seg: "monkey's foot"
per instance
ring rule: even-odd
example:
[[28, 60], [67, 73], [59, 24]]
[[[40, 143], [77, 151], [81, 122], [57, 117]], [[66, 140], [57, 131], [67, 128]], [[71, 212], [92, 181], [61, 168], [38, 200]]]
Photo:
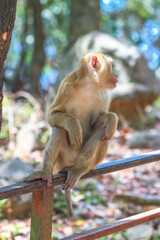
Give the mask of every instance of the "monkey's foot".
[[67, 169], [68, 174], [67, 178], [63, 187], [61, 188], [66, 191], [67, 190], [72, 189], [76, 183], [79, 179], [81, 175], [77, 172], [79, 171], [75, 171], [73, 170], [75, 169], [71, 168], [66, 169], [68, 168], [64, 169], [66, 171]]
[[47, 187], [50, 187], [52, 182], [52, 174], [51, 176], [48, 172], [47, 174], [46, 171], [42, 170], [38, 171], [36, 171], [30, 174], [25, 180], [25, 182], [29, 182], [33, 180], [42, 179], [47, 181]]

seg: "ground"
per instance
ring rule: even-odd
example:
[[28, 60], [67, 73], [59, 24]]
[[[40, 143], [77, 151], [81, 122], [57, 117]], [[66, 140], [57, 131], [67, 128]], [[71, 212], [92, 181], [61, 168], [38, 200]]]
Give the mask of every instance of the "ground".
[[[142, 206], [138, 205], [118, 199], [117, 195], [122, 194], [120, 195], [129, 194], [135, 196], [158, 196], [160, 189], [159, 175], [160, 171], [160, 162], [156, 162], [150, 164], [115, 172], [111, 174], [106, 174], [93, 178], [85, 180], [80, 180], [73, 191], [72, 194], [74, 209], [77, 219], [77, 220], [72, 223], [68, 223], [66, 215], [65, 200], [63, 195], [59, 196], [59, 194], [55, 192], [55, 198], [53, 222], [53, 239], [57, 239], [87, 229], [93, 228], [122, 218], [148, 210], [152, 209], [156, 206], [144, 205]], [[127, 146], [126, 142], [128, 138], [135, 130], [135, 129], [125, 123], [120, 126], [113, 139], [110, 144], [109, 150], [104, 162], [142, 154], [152, 151], [154, 149], [131, 149]], [[25, 240], [29, 239], [30, 225], [30, 212], [29, 217], [20, 219], [1, 219], [0, 224], [0, 240]], [[42, 150], [35, 149], [29, 155], [20, 156], [22, 160], [34, 165], [37, 170], [40, 166], [42, 155]], [[5, 159], [9, 155], [11, 155], [11, 151], [6, 151], [10, 142], [7, 137], [1, 138], [2, 148], [0, 152]], [[116, 240], [127, 239], [125, 231], [102, 238], [104, 240]], [[152, 239], [156, 240], [160, 239], [160, 229], [159, 222], [157, 221], [151, 224], [155, 230]], [[160, 124], [160, 120], [156, 120], [152, 123], [152, 127], [159, 129]], [[3, 136], [5, 135], [3, 131]]]

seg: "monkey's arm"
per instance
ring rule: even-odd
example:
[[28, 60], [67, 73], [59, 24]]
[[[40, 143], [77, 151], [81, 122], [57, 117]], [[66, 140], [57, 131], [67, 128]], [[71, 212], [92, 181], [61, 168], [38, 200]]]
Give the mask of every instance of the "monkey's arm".
[[71, 84], [74, 79], [76, 76], [75, 70], [65, 78], [61, 83], [56, 96], [50, 107], [48, 115], [48, 120], [49, 124], [53, 127], [60, 127], [65, 129], [68, 133], [71, 145], [73, 145], [78, 146], [82, 144], [82, 129], [78, 119], [71, 114], [67, 113], [66, 109], [68, 104], [72, 99], [73, 97], [72, 88]]
[[63, 128], [68, 132], [69, 138], [71, 145], [76, 146], [78, 146], [82, 144], [82, 142], [83, 132], [80, 124], [78, 120], [73, 116], [72, 115], [65, 112], [57, 112], [53, 114], [51, 114], [49, 115], [48, 120], [49, 124], [53, 127], [59, 127]]

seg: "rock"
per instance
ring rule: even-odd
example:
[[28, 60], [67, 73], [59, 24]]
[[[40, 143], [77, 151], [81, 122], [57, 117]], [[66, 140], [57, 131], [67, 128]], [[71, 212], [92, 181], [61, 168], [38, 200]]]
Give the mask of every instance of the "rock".
[[0, 161], [0, 184], [1, 186], [5, 186], [4, 182], [5, 180], [7, 184], [6, 185], [14, 184], [15, 183], [22, 180], [23, 179], [32, 172], [34, 171], [34, 168], [28, 164], [22, 161], [18, 158], [15, 158], [11, 159]]
[[40, 141], [40, 137], [41, 129], [37, 123], [30, 123], [26, 125], [23, 125], [21, 129], [19, 131], [16, 138], [16, 148], [14, 154], [14, 155], [19, 157], [24, 156], [30, 154], [33, 150], [37, 149], [41, 149], [43, 148], [41, 143]]
[[155, 129], [151, 129], [149, 130], [136, 133], [132, 133], [129, 138], [126, 144], [131, 148], [144, 148], [159, 149], [160, 147], [160, 131], [159, 131]]
[[142, 224], [144, 225], [141, 225], [127, 229], [126, 232], [126, 236], [128, 240], [150, 240], [153, 234], [153, 227], [151, 225], [147, 224]]
[[109, 55], [113, 57], [114, 61], [114, 70], [118, 77], [119, 83], [116, 88], [112, 91], [113, 99], [111, 107], [111, 110], [117, 112], [121, 116], [132, 121], [137, 122], [137, 117], [140, 118], [140, 114], [148, 104], [150, 104], [155, 100], [159, 93], [160, 88], [159, 85], [158, 80], [155, 76], [154, 72], [149, 69], [146, 61], [136, 46], [132, 45], [128, 42], [122, 42], [118, 40], [113, 37], [101, 32], [94, 31], [90, 33], [81, 37], [77, 41], [69, 51], [65, 54], [61, 60], [59, 68], [59, 75], [53, 91], [51, 91], [48, 106], [54, 98], [54, 92], [57, 91], [59, 85], [62, 79], [70, 72], [75, 69], [78, 63], [80, 58], [90, 51], [95, 51], [104, 53]]
[[[19, 181], [21, 181], [26, 177], [32, 172], [34, 171], [34, 168], [28, 164], [22, 161], [18, 158], [15, 158], [11, 159], [0, 161], [0, 187], [11, 185]], [[3, 217], [10, 219], [11, 219], [23, 216], [28, 216], [28, 214], [31, 208], [31, 195], [33, 194], [27, 194], [19, 196], [8, 199], [6, 205], [3, 206], [2, 211]]]
[[94, 207], [95, 206], [91, 206], [90, 210], [93, 212], [94, 216], [104, 218], [107, 216], [106, 206], [101, 205], [97, 205]]

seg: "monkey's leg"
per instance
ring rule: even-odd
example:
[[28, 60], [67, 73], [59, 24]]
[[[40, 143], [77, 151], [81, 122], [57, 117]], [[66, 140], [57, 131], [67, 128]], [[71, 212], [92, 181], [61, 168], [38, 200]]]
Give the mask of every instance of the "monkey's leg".
[[61, 144], [61, 142], [65, 134], [65, 130], [61, 128], [55, 127], [52, 132], [46, 147], [44, 151], [43, 159], [42, 164], [41, 170], [33, 172], [33, 173], [28, 176], [25, 180], [27, 182], [31, 181], [35, 179], [42, 179], [47, 181], [47, 185], [48, 187], [51, 186], [52, 180], [52, 175], [55, 164], [60, 150]]
[[[72, 188], [79, 179], [79, 178], [90, 170], [94, 168], [96, 164], [94, 164], [94, 162], [95, 150], [98, 144], [101, 143], [106, 143], [105, 141], [103, 142], [101, 140], [101, 138], [104, 133], [104, 129], [97, 129], [93, 134], [88, 140], [83, 147], [78, 156], [76, 160], [75, 166], [74, 166], [70, 168], [66, 168], [68, 175], [65, 183], [63, 187], [64, 190], [67, 190]], [[106, 149], [108, 147], [107, 145]]]
[[93, 133], [91, 136], [84, 145], [79, 155], [76, 160], [75, 166], [70, 169], [69, 170], [67, 179], [63, 188], [65, 190], [73, 188], [73, 187], [80, 177], [86, 173], [90, 170], [93, 169], [102, 161], [106, 154], [108, 149], [109, 141], [108, 141], [113, 135], [116, 129], [118, 119], [115, 113], [104, 113], [94, 127]]

